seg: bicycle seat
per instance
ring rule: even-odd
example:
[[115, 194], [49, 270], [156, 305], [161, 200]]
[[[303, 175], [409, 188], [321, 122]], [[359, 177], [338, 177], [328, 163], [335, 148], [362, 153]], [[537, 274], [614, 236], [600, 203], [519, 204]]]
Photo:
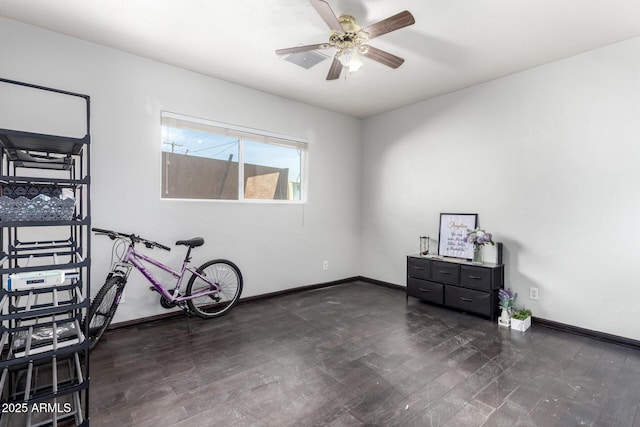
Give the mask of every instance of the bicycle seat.
[[191, 248], [202, 246], [204, 243], [204, 239], [200, 237], [197, 237], [185, 240], [180, 240], [175, 243], [177, 245], [183, 245], [187, 246]]

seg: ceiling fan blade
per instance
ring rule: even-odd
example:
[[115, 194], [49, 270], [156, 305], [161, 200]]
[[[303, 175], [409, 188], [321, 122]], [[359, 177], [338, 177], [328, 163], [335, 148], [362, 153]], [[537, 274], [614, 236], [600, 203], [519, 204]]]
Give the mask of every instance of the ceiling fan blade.
[[328, 46], [325, 42], [320, 44], [309, 45], [287, 48], [279, 49], [274, 52], [279, 55], [291, 54], [294, 53], [303, 52], [311, 50], [322, 49], [326, 48]]
[[364, 32], [368, 33], [368, 39], [372, 39], [379, 36], [414, 24], [415, 20], [412, 14], [408, 11], [404, 11], [378, 22], [363, 28]]
[[362, 55], [368, 58], [388, 66], [395, 69], [404, 63], [404, 59], [402, 58], [379, 49], [372, 46], [367, 45], [367, 49]]
[[323, 0], [309, 0], [317, 12], [329, 27], [333, 30], [343, 32], [343, 29], [335, 14], [328, 3]]
[[336, 58], [338, 57], [334, 57], [333, 61], [329, 70], [326, 80], [334, 80], [339, 78], [343, 67], [342, 63]]

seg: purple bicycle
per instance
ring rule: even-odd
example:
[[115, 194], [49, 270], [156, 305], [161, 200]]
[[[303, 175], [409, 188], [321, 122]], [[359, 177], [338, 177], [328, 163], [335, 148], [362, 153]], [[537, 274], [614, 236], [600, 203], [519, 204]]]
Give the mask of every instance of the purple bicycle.
[[[196, 269], [189, 267], [192, 249], [204, 245], [204, 239], [199, 237], [177, 241], [175, 245], [182, 245], [188, 248], [180, 270], [175, 270], [159, 261], [137, 251], [135, 245], [139, 242], [149, 249], [158, 248], [169, 251], [171, 248], [136, 235], [96, 228], [91, 229], [98, 235], [105, 235], [114, 241], [112, 255], [119, 259], [113, 264], [104, 284], [91, 303], [85, 321], [85, 327], [88, 322], [90, 344], [89, 349], [93, 349], [113, 319], [132, 268], [136, 268], [151, 284], [150, 290], [160, 293], [160, 304], [165, 308], [179, 307], [189, 314], [194, 314], [202, 318], [213, 318], [226, 314], [239, 300], [242, 290], [243, 282], [241, 272], [235, 264], [227, 260], [219, 259], [208, 261]], [[171, 274], [177, 281], [172, 290], [165, 288], [144, 265], [143, 261]], [[184, 276], [188, 271], [191, 275], [183, 295], [181, 291]]]

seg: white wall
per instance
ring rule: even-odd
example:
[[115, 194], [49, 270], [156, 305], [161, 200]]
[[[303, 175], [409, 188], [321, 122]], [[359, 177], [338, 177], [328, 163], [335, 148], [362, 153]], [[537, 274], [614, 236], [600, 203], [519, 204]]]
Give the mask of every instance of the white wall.
[[[89, 94], [92, 98], [92, 200], [94, 225], [135, 232], [166, 243], [201, 234], [208, 243], [194, 252], [196, 263], [212, 257], [228, 257], [239, 264], [245, 276], [245, 297], [358, 275], [405, 285], [405, 255], [418, 251], [418, 235], [437, 237], [439, 212], [478, 212], [481, 224], [505, 244], [506, 284], [520, 292], [520, 301], [543, 318], [640, 340], [634, 320], [640, 309], [637, 220], [640, 216], [640, 120], [640, 39], [634, 39], [361, 121], [12, 21], [0, 18], [0, 76]], [[306, 205], [251, 204], [160, 200], [159, 118], [161, 109], [310, 139], [310, 197]], [[115, 321], [122, 321], [163, 312], [136, 272]], [[111, 262], [109, 241], [94, 237], [92, 287], [95, 294]], [[170, 253], [153, 252], [166, 261], [178, 263], [183, 252], [176, 248]], [[529, 286], [539, 287], [540, 299], [536, 302], [527, 299]], [[322, 272], [321, 262], [329, 259], [330, 270]]]
[[[362, 205], [362, 275], [405, 285], [405, 255], [418, 251], [418, 236], [425, 234], [438, 238], [439, 212], [479, 213], [479, 223], [504, 243], [507, 285], [519, 292], [519, 303], [532, 309], [535, 316], [639, 340], [637, 317], [640, 313], [640, 248], [640, 141], [640, 37], [367, 119], [364, 123]], [[539, 287], [539, 301], [528, 300], [529, 287]]]
[[[92, 97], [92, 205], [94, 226], [132, 232], [169, 245], [179, 239], [202, 235], [207, 243], [194, 251], [194, 262], [199, 263], [211, 258], [226, 257], [237, 263], [243, 272], [245, 283], [244, 296], [263, 294], [289, 288], [341, 279], [359, 274], [359, 193], [361, 121], [229, 83], [5, 19], [0, 18], [0, 76], [7, 78], [88, 94]], [[169, 111], [309, 139], [309, 200], [305, 205], [251, 204], [198, 201], [172, 201], [160, 199], [160, 110]], [[134, 273], [126, 291], [126, 300], [117, 313], [116, 322], [162, 313], [157, 294], [150, 292], [138, 273]], [[111, 247], [108, 238], [93, 237], [92, 294], [96, 293], [110, 265]], [[167, 254], [156, 249], [152, 254], [177, 265], [184, 255], [183, 248], [176, 248]], [[322, 260], [329, 260], [329, 271], [322, 271]]]

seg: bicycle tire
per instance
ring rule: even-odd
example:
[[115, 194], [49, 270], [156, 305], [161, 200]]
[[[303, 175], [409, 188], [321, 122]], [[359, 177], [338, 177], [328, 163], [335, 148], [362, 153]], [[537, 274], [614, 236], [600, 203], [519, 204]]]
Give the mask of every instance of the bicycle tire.
[[87, 324], [88, 326], [89, 351], [93, 350], [107, 328], [110, 324], [116, 312], [124, 286], [126, 282], [124, 277], [116, 275], [107, 278], [104, 284], [94, 298], [89, 308], [83, 329], [87, 331]]
[[[210, 279], [223, 289], [215, 296], [209, 295], [193, 299], [187, 301], [190, 310], [199, 317], [207, 319], [221, 316], [227, 313], [238, 301], [242, 292], [243, 284], [242, 274], [237, 266], [230, 261], [222, 259], [217, 259], [206, 262], [196, 270]], [[195, 274], [191, 276], [186, 289], [186, 296], [189, 297], [196, 293], [209, 289], [209, 285]]]

